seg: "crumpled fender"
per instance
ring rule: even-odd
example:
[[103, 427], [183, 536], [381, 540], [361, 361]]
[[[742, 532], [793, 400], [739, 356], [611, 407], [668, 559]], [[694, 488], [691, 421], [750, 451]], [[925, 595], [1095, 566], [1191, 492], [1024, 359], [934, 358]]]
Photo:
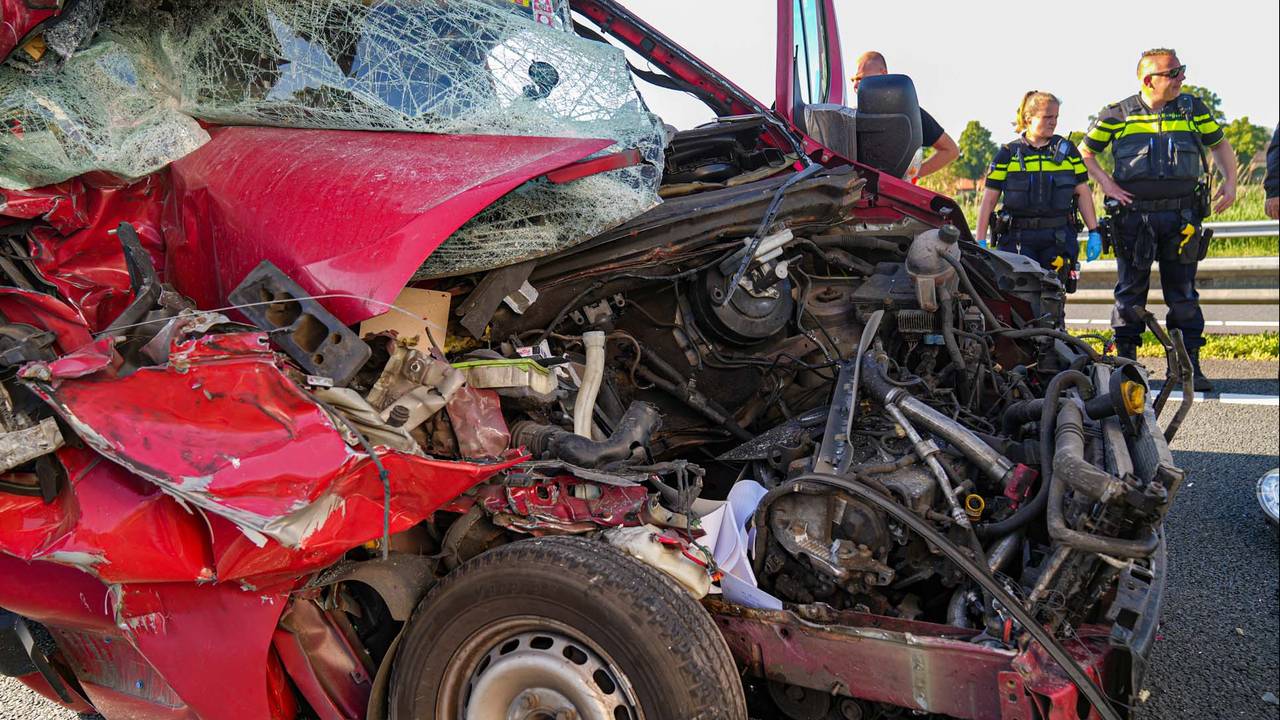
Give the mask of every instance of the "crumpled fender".
[[520, 184], [608, 147], [613, 141], [598, 139], [463, 135], [244, 127], [212, 128], [210, 142], [170, 166], [173, 187], [167, 208], [165, 234], [170, 282], [201, 308], [218, 308], [252, 268], [267, 259], [311, 293], [354, 295], [325, 299], [322, 304], [349, 325], [385, 311], [423, 262], [441, 243], [468, 220]]
[[[329, 413], [284, 374], [263, 333], [245, 332], [205, 336], [172, 344], [168, 365], [142, 368], [119, 377], [110, 340], [101, 340], [53, 362], [29, 364], [20, 371], [26, 385], [47, 402], [89, 447], [181, 503], [207, 514], [208, 528], [200, 536], [212, 559], [213, 573], [200, 548], [185, 548], [190, 561], [169, 571], [196, 580], [282, 579], [330, 565], [348, 550], [383, 534], [384, 490], [377, 466], [365, 452], [348, 446]], [[381, 448], [378, 459], [390, 474], [390, 533], [406, 530], [469, 488], [522, 459], [514, 456], [494, 465], [440, 461]], [[113, 510], [120, 534], [76, 546], [78, 552], [115, 561], [107, 552], [129, 552], [128, 543], [153, 544], [161, 541], [142, 524], [118, 522], [128, 513], [123, 506]], [[0, 543], [27, 549], [20, 556], [36, 557], [39, 538], [7, 538], [0, 531]], [[112, 574], [119, 582], [154, 578], [131, 557], [126, 564], [135, 574]], [[42, 519], [51, 534], [72, 532], [62, 516]], [[83, 562], [83, 569], [100, 574], [106, 565], [100, 560]], [[43, 540], [46, 555], [60, 548], [49, 536]], [[184, 543], [195, 542], [185, 527], [176, 531]]]
[[35, 269], [81, 314], [91, 331], [101, 330], [111, 323], [134, 298], [121, 242], [112, 234], [122, 222], [128, 222], [135, 228], [143, 247], [151, 256], [155, 267], [163, 269], [164, 243], [161, 233], [163, 199], [167, 185], [167, 173], [160, 172], [133, 183], [126, 183], [105, 173], [93, 173], [63, 183], [24, 191], [0, 190], [0, 225], [7, 220], [44, 220], [26, 234]]

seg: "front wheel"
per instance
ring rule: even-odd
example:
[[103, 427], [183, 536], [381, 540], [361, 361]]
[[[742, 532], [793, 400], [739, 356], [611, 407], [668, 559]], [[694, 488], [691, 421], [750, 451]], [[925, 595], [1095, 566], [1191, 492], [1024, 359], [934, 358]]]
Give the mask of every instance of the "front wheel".
[[706, 611], [674, 579], [602, 542], [573, 537], [530, 539], [497, 548], [463, 565], [429, 593], [407, 628], [392, 670], [391, 719], [480, 720], [746, 720], [742, 687], [731, 654]]

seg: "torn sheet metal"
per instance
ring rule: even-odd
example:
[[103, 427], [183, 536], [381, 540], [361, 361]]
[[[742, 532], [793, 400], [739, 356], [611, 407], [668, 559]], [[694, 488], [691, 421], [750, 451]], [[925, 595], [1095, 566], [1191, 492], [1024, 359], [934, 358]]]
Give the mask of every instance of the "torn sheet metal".
[[0, 226], [6, 225], [6, 221], [40, 219], [44, 220], [60, 233], [68, 234], [84, 227], [88, 224], [84, 183], [78, 179], [30, 190], [16, 190], [8, 189], [0, 191]]
[[97, 331], [109, 325], [132, 301], [133, 295], [122, 245], [112, 232], [125, 221], [135, 228], [142, 246], [152, 258], [154, 267], [164, 268], [164, 259], [161, 223], [167, 178], [165, 174], [154, 175], [133, 183], [125, 183], [100, 173], [58, 185], [29, 191], [0, 190], [0, 218], [41, 219], [49, 224], [35, 226], [26, 235], [34, 271], [81, 313], [91, 330]]
[[[261, 574], [294, 575], [329, 564], [351, 548], [382, 535], [384, 490], [375, 465], [363, 451], [350, 448], [327, 412], [283, 374], [261, 333], [228, 333], [184, 341], [171, 348], [168, 366], [143, 368], [120, 378], [111, 371], [113, 354], [106, 340], [49, 364], [31, 364], [22, 371], [30, 387], [54, 408], [87, 445], [181, 501], [229, 522], [236, 532], [221, 532], [213, 525], [214, 578], [222, 582]], [[485, 465], [447, 462], [386, 450], [380, 459], [391, 475], [391, 533], [401, 531], [424, 519], [440, 505], [518, 460]]]
[[0, 551], [27, 561], [42, 560], [75, 568], [110, 583], [163, 582], [206, 582], [213, 579], [213, 560], [204, 520], [155, 486], [85, 448], [63, 447], [56, 456], [66, 470], [69, 484], [50, 504], [37, 497], [0, 494]]
[[567, 475], [528, 484], [486, 484], [476, 489], [477, 500], [493, 518], [496, 524], [535, 534], [569, 532], [587, 532], [603, 528], [638, 526], [653, 519], [647, 513], [651, 503], [647, 489], [642, 486], [598, 486], [581, 482]]
[[[296, 710], [292, 693], [270, 646], [273, 632], [290, 598], [284, 594], [245, 590], [233, 584], [200, 585], [179, 583], [120, 585], [113, 593], [113, 610], [118, 630], [166, 680], [170, 687], [185, 703], [186, 716], [208, 719], [291, 718]], [[192, 672], [193, 651], [198, 658], [199, 672]], [[143, 713], [123, 712], [121, 717], [134, 717]]]
[[166, 233], [171, 283], [203, 308], [224, 306], [228, 295], [261, 260], [268, 260], [312, 294], [338, 294], [322, 299], [325, 306], [347, 324], [385, 313], [418, 267], [455, 229], [520, 183], [607, 147], [609, 140], [533, 137], [440, 135], [239, 127], [214, 130], [212, 142], [172, 166], [173, 193]]
[[92, 338], [87, 323], [77, 310], [49, 295], [10, 287], [0, 287], [0, 313], [11, 323], [22, 323], [55, 333], [57, 350], [63, 353], [69, 353], [91, 342]]

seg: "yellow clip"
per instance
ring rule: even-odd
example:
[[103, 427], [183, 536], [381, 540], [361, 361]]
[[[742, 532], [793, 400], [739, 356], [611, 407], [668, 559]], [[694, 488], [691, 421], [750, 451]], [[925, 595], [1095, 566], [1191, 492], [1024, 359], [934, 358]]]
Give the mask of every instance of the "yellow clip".
[[1196, 228], [1193, 224], [1189, 223], [1182, 229], [1181, 233], [1183, 237], [1183, 239], [1179, 245], [1179, 252], [1180, 254], [1187, 244], [1194, 236], [1196, 232]]
[[1054, 258], [1051, 264], [1053, 269], [1057, 271], [1061, 270], [1066, 263], [1066, 258], [1063, 256], [1058, 256]]
[[966, 513], [972, 522], [980, 519], [985, 509], [985, 502], [983, 498], [976, 494], [970, 494], [966, 496], [964, 505]]
[[1127, 413], [1131, 415], [1138, 415], [1143, 413], [1145, 408], [1145, 387], [1140, 383], [1127, 380], [1122, 382], [1120, 388], [1123, 405]]

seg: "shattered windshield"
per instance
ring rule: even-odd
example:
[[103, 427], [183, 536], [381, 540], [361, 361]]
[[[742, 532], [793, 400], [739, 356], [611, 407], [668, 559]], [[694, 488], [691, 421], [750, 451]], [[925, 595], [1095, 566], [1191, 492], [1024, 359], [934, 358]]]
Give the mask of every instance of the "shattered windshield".
[[646, 162], [557, 187], [538, 180], [504, 198], [446, 242], [422, 271], [423, 277], [491, 267], [564, 249], [656, 205], [665, 138], [662, 123], [642, 104], [620, 49], [575, 35], [566, 0], [425, 0], [303, 2], [255, 0], [209, 3], [180, 0], [166, 13], [141, 0], [109, 3], [95, 32], [70, 54], [19, 49], [0, 75], [0, 187], [28, 189], [101, 169], [129, 179], [149, 174], [197, 149], [210, 138], [200, 123], [301, 128], [612, 139], [604, 154], [637, 148]]

